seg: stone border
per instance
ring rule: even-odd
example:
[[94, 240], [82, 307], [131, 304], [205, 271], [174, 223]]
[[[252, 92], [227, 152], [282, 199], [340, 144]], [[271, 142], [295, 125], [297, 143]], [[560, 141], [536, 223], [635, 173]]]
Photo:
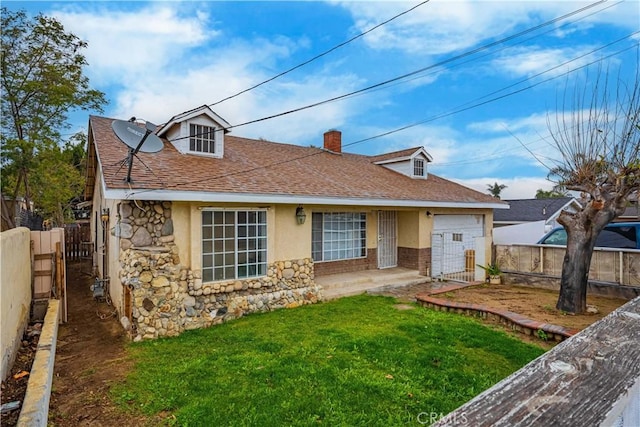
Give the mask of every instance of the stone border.
[[17, 424], [18, 427], [26, 427], [47, 426], [49, 405], [52, 385], [58, 328], [58, 322], [60, 306], [60, 300], [50, 299], [39, 340], [35, 357], [31, 370], [26, 392]]
[[435, 295], [462, 289], [467, 287], [479, 285], [481, 283], [475, 283], [468, 285], [455, 285], [449, 286], [432, 291], [416, 295], [416, 300], [421, 306], [441, 311], [447, 311], [499, 322], [505, 324], [512, 330], [542, 339], [538, 334], [539, 330], [544, 331], [548, 340], [553, 340], [559, 342], [569, 338], [579, 332], [579, 330], [567, 328], [560, 326], [541, 322], [530, 319], [517, 313], [506, 310], [495, 309], [481, 304], [461, 303], [432, 297], [431, 295]]

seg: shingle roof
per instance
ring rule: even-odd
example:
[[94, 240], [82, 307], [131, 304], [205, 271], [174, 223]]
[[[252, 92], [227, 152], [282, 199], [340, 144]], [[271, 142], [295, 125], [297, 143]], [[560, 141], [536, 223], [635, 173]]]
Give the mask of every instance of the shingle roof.
[[530, 222], [543, 220], [547, 220], [573, 199], [570, 197], [563, 197], [561, 198], [531, 199], [505, 200], [511, 208], [507, 209], [494, 210], [494, 222]]
[[492, 197], [431, 174], [427, 180], [413, 179], [372, 163], [372, 157], [350, 153], [334, 154], [317, 148], [270, 142], [233, 136], [229, 134], [225, 136], [224, 158], [219, 159], [202, 156], [181, 154], [168, 141], [164, 140], [164, 149], [156, 153], [138, 153], [131, 173], [132, 185], [124, 182], [128, 169], [123, 163], [128, 154], [128, 150], [112, 131], [110, 118], [90, 116], [90, 129], [107, 189], [135, 189], [271, 195], [335, 198], [352, 198], [374, 200], [394, 200], [492, 204], [501, 203]]
[[412, 147], [414, 148], [409, 148], [398, 151], [372, 156], [370, 158], [370, 162], [379, 162], [387, 160], [399, 158], [408, 157], [415, 153], [415, 152], [423, 147]]

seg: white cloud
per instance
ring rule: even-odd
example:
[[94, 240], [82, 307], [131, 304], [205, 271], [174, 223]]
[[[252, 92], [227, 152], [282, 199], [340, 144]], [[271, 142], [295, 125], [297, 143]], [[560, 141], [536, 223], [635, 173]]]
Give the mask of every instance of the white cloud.
[[[355, 87], [363, 83], [356, 76], [347, 73], [334, 76], [321, 71], [297, 82], [274, 82], [268, 91], [261, 94], [252, 94], [234, 103], [220, 105], [220, 111], [234, 110], [229, 115], [238, 118], [237, 123], [268, 116], [277, 113], [291, 110], [353, 91]], [[322, 134], [332, 128], [340, 128], [354, 116], [363, 110], [355, 105], [367, 101], [357, 98], [324, 104], [320, 106], [238, 128], [236, 134], [254, 137], [263, 137], [270, 140], [293, 143], [309, 140], [315, 145], [322, 145]]]
[[[235, 39], [225, 34], [225, 23], [216, 20], [214, 3], [129, 3], [125, 7], [116, 2], [95, 2], [79, 10], [69, 6], [54, 14], [68, 29], [89, 42], [87, 53], [91, 83], [108, 89], [112, 98], [107, 115], [124, 119], [135, 116], [160, 124], [173, 115], [200, 105], [213, 103], [271, 77], [282, 69], [282, 64], [297, 64], [314, 48], [315, 41], [304, 33], [293, 36], [265, 36], [258, 31], [239, 32]], [[367, 81], [376, 70], [393, 76], [425, 64], [424, 55], [444, 54], [471, 48], [489, 37], [493, 39], [580, 7], [576, 2], [537, 2], [433, 1], [367, 35], [359, 44], [360, 62], [356, 63], [347, 55], [331, 55], [309, 67], [211, 108], [234, 125], [310, 104], [359, 89], [377, 81]], [[513, 110], [506, 113], [495, 103], [489, 115], [505, 117], [465, 124], [476, 112], [418, 126], [349, 148], [345, 151], [375, 154], [423, 145], [435, 160], [430, 170], [442, 176], [468, 180], [477, 177], [497, 177], [498, 182], [512, 180], [514, 176], [546, 175], [546, 171], [518, 141], [537, 154], [548, 155], [549, 151], [540, 135], [547, 133], [546, 114], [516, 113], [523, 106], [513, 104]], [[322, 144], [322, 133], [332, 127], [342, 130], [345, 143], [372, 136], [409, 124], [428, 99], [433, 110], [446, 109], [448, 94], [422, 97], [418, 107], [415, 87], [442, 81], [448, 82], [452, 99], [467, 89], [447, 67], [408, 84], [398, 85], [285, 116], [233, 129], [235, 135], [301, 144]], [[567, 48], [540, 47], [511, 49], [512, 58], [503, 55], [497, 65], [513, 74], [528, 75], [584, 51], [585, 47]], [[354, 35], [411, 6], [404, 3], [367, 1], [339, 3], [352, 15]], [[481, 69], [477, 61], [465, 73], [465, 78], [477, 79], [479, 88], [485, 83], [478, 75], [488, 73], [499, 82], [494, 69]], [[370, 56], [384, 59], [381, 63], [366, 63], [371, 48], [378, 50]], [[571, 31], [582, 31], [594, 22], [573, 26]], [[482, 178], [485, 187], [494, 178]]]
[[[363, 41], [375, 49], [398, 49], [412, 54], [429, 55], [443, 54], [472, 47], [489, 38], [512, 33], [516, 29], [522, 29], [533, 26], [587, 6], [590, 3], [575, 1], [501, 1], [449, 0], [445, 2], [429, 2], [366, 35]], [[587, 30], [597, 24], [608, 24], [631, 30], [637, 30], [640, 12], [636, 1], [629, 1], [611, 5], [607, 4], [596, 6], [556, 24], [556, 37], [563, 37], [570, 32]], [[397, 14], [406, 10], [417, 3], [368, 1], [338, 3], [352, 14], [355, 22], [355, 32], [362, 32]], [[571, 24], [560, 28], [567, 22]]]
[[498, 118], [476, 122], [472, 122], [467, 125], [466, 129], [474, 132], [485, 133], [504, 133], [507, 129], [513, 132], [520, 131], [533, 131], [544, 132], [547, 128], [547, 113], [533, 113], [526, 117], [514, 118]]
[[[466, 48], [494, 33], [493, 28], [499, 28], [503, 31], [509, 31], [518, 21], [513, 17], [519, 15], [515, 11], [523, 11], [522, 2], [502, 2], [502, 13], [495, 13], [495, 7], [486, 7], [487, 4], [471, 1], [431, 2], [421, 6], [405, 15], [368, 34], [364, 40], [370, 47], [378, 49], [394, 49], [403, 50], [412, 54], [435, 55]], [[340, 4], [352, 13], [357, 31], [362, 32], [410, 7], [408, 3], [380, 2], [345, 2]], [[504, 13], [504, 9], [513, 10], [514, 14]]]
[[[455, 147], [460, 137], [459, 132], [452, 128], [446, 125], [420, 125], [357, 145], [347, 151], [360, 152], [365, 152], [371, 154], [379, 154], [403, 150], [403, 149], [422, 146], [436, 160], [442, 162], [447, 161], [455, 155], [456, 151]], [[361, 133], [368, 136], [375, 135], [381, 135], [390, 129], [373, 126], [360, 126], [358, 129]]]
[[[273, 76], [280, 66], [279, 61], [288, 59], [296, 50], [308, 47], [309, 41], [303, 34], [299, 40], [280, 36], [268, 39], [259, 36], [242, 39], [227, 39], [219, 44], [211, 42], [223, 36], [223, 23], [216, 23], [213, 12], [204, 12], [195, 4], [159, 3], [118, 11], [111, 2], [108, 11], [98, 3], [92, 8], [66, 8], [53, 14], [69, 31], [90, 42], [86, 54], [90, 66], [87, 70], [92, 83], [100, 87], [108, 87], [113, 94], [107, 114], [119, 118], [137, 117], [159, 124], [176, 114], [204, 104], [211, 104], [248, 88]], [[326, 62], [324, 67], [297, 80], [279, 79], [212, 108], [233, 125], [296, 108], [355, 90], [364, 82], [347, 69], [338, 67], [335, 62]], [[363, 111], [354, 104], [367, 102], [361, 96], [353, 99], [332, 103], [288, 116], [241, 127], [234, 133], [249, 137], [262, 137], [272, 140], [297, 143], [306, 138], [316, 139], [320, 145], [323, 130], [340, 126], [355, 114]]]
[[86, 55], [89, 65], [88, 71], [94, 83], [105, 84], [133, 82], [140, 86], [145, 85], [145, 76], [154, 76], [168, 66], [181, 67], [185, 51], [192, 47], [200, 45], [220, 35], [219, 31], [208, 28], [209, 22], [208, 14], [196, 10], [189, 16], [180, 15], [179, 5], [168, 3], [153, 4], [135, 10], [131, 9], [121, 11], [104, 8], [97, 2], [95, 8], [85, 8], [69, 7], [52, 14], [70, 31], [89, 43]]
[[[594, 61], [594, 54], [587, 54], [594, 48], [586, 46], [567, 48], [545, 48], [538, 46], [530, 46], [511, 49], [502, 52], [500, 56], [493, 61], [493, 66], [498, 69], [516, 76], [533, 76], [545, 71], [544, 78], [548, 78], [562, 74]], [[565, 63], [565, 65], [558, 66]]]
[[[134, 91], [122, 91], [116, 102], [113, 114], [118, 117], [127, 117], [133, 114], [158, 123], [168, 120], [168, 112], [173, 115], [199, 105], [212, 103], [255, 84], [263, 75], [252, 71], [250, 63], [239, 61], [221, 61], [206, 68], [195, 69], [185, 74], [179, 73], [157, 77], [146, 85]], [[267, 86], [212, 107], [219, 114], [233, 125], [240, 124], [277, 113], [287, 111], [353, 90], [359, 79], [349, 74], [333, 76], [315, 74], [300, 82], [273, 82]], [[233, 134], [248, 137], [263, 137], [270, 140], [297, 143], [309, 137], [321, 139], [322, 130], [340, 126], [358, 111], [353, 105], [353, 100], [326, 104], [326, 105], [273, 119], [232, 129]], [[171, 111], [167, 110], [166, 89], [171, 87]], [[245, 58], [251, 58], [250, 52], [245, 52]]]

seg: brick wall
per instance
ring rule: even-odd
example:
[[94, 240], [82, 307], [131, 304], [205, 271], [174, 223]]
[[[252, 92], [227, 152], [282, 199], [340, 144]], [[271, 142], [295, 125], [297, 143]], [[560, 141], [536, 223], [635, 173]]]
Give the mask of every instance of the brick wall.
[[414, 248], [398, 247], [398, 266], [411, 269], [418, 270], [420, 275], [427, 275], [427, 267], [430, 271], [431, 261], [431, 248], [426, 248], [418, 249]]
[[[321, 276], [368, 270], [377, 269], [377, 249], [371, 248], [367, 250], [367, 257], [348, 260], [315, 263], [315, 276]], [[398, 247], [398, 266], [411, 269], [418, 270], [419, 274], [427, 276], [431, 269], [431, 248], [414, 249], [414, 248]]]
[[420, 265], [419, 272], [421, 275], [429, 276], [431, 271], [431, 264], [432, 254], [431, 247], [426, 248], [419, 249], [420, 253], [419, 256], [420, 261]]
[[318, 262], [314, 263], [315, 276], [320, 276], [368, 270], [377, 268], [377, 249], [371, 249], [367, 249], [367, 256], [364, 258], [336, 261], [322, 262]]

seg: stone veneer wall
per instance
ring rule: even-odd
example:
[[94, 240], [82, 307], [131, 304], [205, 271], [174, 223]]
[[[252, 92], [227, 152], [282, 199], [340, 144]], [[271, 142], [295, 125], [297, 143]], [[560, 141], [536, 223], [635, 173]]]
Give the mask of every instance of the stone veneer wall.
[[295, 307], [316, 302], [322, 299], [321, 288], [314, 283], [314, 264], [310, 258], [294, 260], [277, 261], [268, 265], [266, 276], [248, 279], [208, 283], [202, 283], [200, 270], [194, 271], [181, 264], [178, 249], [174, 242], [170, 202], [139, 201], [135, 203], [123, 203], [120, 208], [120, 282], [130, 290], [132, 307], [131, 330], [134, 340], [151, 339], [163, 336], [175, 336], [185, 330], [206, 327], [250, 313]]

